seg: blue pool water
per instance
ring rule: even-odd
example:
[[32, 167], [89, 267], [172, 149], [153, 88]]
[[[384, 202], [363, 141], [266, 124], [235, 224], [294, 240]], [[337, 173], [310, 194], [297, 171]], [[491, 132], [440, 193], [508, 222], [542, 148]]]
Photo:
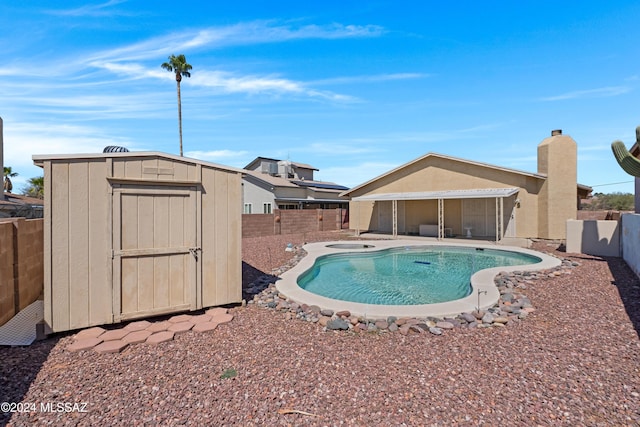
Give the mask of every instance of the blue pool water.
[[492, 267], [525, 265], [540, 262], [540, 258], [530, 255], [507, 251], [464, 247], [418, 246], [363, 253], [346, 253], [326, 255], [318, 258], [312, 267], [298, 278], [298, 285], [307, 291], [333, 299], [369, 304], [392, 305], [406, 305], [429, 304], [457, 300], [471, 293], [470, 278], [477, 271]]

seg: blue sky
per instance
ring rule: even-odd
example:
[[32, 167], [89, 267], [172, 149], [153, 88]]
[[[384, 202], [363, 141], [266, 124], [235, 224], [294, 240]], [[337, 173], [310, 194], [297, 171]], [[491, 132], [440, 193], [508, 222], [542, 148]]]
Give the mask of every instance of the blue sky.
[[640, 1], [435, 2], [413, 1], [234, 2], [113, 0], [0, 2], [0, 51], [4, 52], [0, 75], [0, 116], [4, 119], [5, 163], [21, 174], [13, 182], [19, 190], [27, 178], [43, 173], [30, 161], [33, 154], [101, 152], [106, 145], [122, 145], [134, 150], [179, 153], [175, 76], [159, 67], [172, 54], [185, 54], [193, 68], [191, 77], [181, 81], [184, 155], [240, 168], [259, 155], [311, 164], [320, 170], [315, 177], [352, 187], [431, 151], [531, 172], [536, 172], [536, 146], [556, 128], [578, 142], [578, 181], [602, 192], [633, 192], [633, 178], [619, 168], [610, 150], [611, 141], [621, 139], [629, 148], [635, 141], [635, 127], [640, 125]]

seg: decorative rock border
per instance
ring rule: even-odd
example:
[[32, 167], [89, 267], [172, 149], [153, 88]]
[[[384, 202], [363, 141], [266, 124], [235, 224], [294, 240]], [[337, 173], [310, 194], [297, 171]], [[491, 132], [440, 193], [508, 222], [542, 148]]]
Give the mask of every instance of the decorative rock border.
[[273, 271], [271, 275], [266, 275], [259, 278], [244, 292], [253, 298], [247, 303], [285, 313], [285, 320], [297, 319], [320, 324], [325, 331], [340, 330], [356, 332], [398, 332], [402, 334], [430, 332], [435, 335], [441, 335], [447, 330], [459, 328], [501, 328], [525, 319], [535, 309], [524, 292], [533, 281], [542, 278], [551, 278], [566, 274], [571, 274], [573, 268], [581, 264], [564, 258], [560, 266], [551, 270], [503, 272], [497, 275], [494, 281], [500, 293], [500, 298], [494, 306], [485, 310], [463, 313], [454, 317], [440, 318], [435, 317], [415, 318], [398, 318], [391, 316], [384, 320], [374, 320], [351, 315], [349, 311], [336, 312], [316, 306], [309, 306], [289, 300], [276, 289], [275, 283], [277, 275], [293, 267], [306, 253], [302, 248], [296, 248], [296, 256], [286, 265]]
[[92, 349], [100, 353], [116, 353], [131, 345], [142, 343], [155, 344], [173, 340], [176, 334], [192, 330], [196, 332], [205, 332], [215, 330], [218, 325], [230, 322], [233, 318], [226, 308], [216, 307], [207, 310], [204, 314], [196, 315], [184, 314], [176, 315], [166, 320], [151, 322], [145, 320], [132, 322], [121, 328], [106, 330], [100, 327], [85, 329], [77, 333], [73, 338], [73, 342], [67, 347], [68, 351], [75, 352]]

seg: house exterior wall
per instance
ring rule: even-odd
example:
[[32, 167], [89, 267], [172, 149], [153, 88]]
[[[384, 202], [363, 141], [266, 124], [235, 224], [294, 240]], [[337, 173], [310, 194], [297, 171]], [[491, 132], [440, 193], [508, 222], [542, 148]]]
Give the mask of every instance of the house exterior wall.
[[[54, 332], [117, 322], [122, 320], [119, 316], [128, 296], [119, 287], [119, 268], [114, 260], [115, 241], [134, 238], [115, 228], [118, 204], [116, 193], [124, 188], [133, 189], [142, 188], [141, 193], [152, 195], [167, 188], [185, 188], [193, 202], [190, 221], [194, 223], [198, 259], [194, 273], [195, 281], [192, 309], [241, 301], [241, 211], [242, 207], [241, 174], [200, 164], [153, 155], [117, 156], [99, 156], [43, 160], [45, 183], [45, 286], [45, 320]], [[152, 227], [156, 218], [139, 218], [141, 226]], [[149, 273], [140, 270], [138, 274], [155, 274], [153, 264]], [[171, 236], [157, 235], [158, 239], [171, 240]], [[164, 203], [161, 195], [153, 203]], [[171, 227], [181, 226], [168, 220]], [[161, 205], [156, 211], [163, 212]]]
[[245, 179], [242, 181], [243, 205], [249, 203], [252, 205], [252, 209], [251, 213], [256, 214], [260, 214], [264, 213], [264, 203], [270, 203], [272, 207], [272, 211], [278, 207], [275, 201], [275, 197], [273, 192], [268, 190]]
[[[521, 190], [515, 197], [520, 200], [520, 207], [516, 207], [517, 223], [515, 237], [527, 238], [538, 237], [538, 203], [537, 199], [541, 184], [539, 179], [505, 170], [490, 168], [434, 156], [422, 159], [350, 193], [351, 198], [367, 194], [377, 194], [403, 192], [477, 189], [484, 188], [503, 188], [516, 187]], [[351, 228], [361, 230], [378, 230], [376, 203], [369, 201], [356, 202], [350, 201]], [[413, 218], [437, 223], [437, 207], [429, 208], [421, 214], [422, 208], [428, 205], [407, 203], [407, 227], [415, 227], [411, 222]], [[445, 226], [453, 229], [454, 234], [461, 234], [461, 206], [452, 201], [445, 201]]]
[[635, 177], [634, 182], [634, 201], [635, 213], [640, 213], [640, 177]]

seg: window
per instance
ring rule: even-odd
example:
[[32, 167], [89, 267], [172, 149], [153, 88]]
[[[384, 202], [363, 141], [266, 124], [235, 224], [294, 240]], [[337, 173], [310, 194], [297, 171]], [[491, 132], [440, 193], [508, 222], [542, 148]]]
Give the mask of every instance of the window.
[[251, 214], [252, 212], [252, 204], [250, 203], [245, 203], [243, 213], [247, 214]]
[[270, 203], [264, 203], [263, 206], [263, 213], [267, 214], [271, 214], [272, 212], [272, 204]]

